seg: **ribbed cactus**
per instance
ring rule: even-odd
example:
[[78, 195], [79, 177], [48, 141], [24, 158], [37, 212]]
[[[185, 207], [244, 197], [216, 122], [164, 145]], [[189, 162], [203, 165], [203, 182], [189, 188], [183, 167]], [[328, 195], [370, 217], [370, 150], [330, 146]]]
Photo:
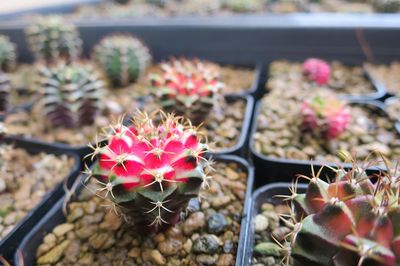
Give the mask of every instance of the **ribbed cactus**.
[[16, 45], [10, 41], [8, 37], [3, 35], [0, 35], [0, 71], [9, 72], [13, 71], [15, 69], [16, 65], [16, 57], [17, 59], [16, 50]]
[[342, 134], [347, 128], [351, 119], [350, 111], [348, 106], [333, 95], [329, 94], [317, 94], [312, 96], [312, 98], [303, 102], [300, 109], [302, 120], [301, 126], [303, 130], [312, 132], [318, 137], [329, 139], [335, 138]]
[[90, 64], [80, 63], [65, 64], [63, 61], [50, 67], [40, 65], [38, 71], [39, 75], [37, 83], [38, 87], [42, 94], [41, 102], [45, 117], [49, 119], [53, 126], [74, 127], [82, 125], [92, 124], [97, 114], [101, 108], [101, 96], [103, 92], [104, 83], [99, 77], [94, 68]]
[[9, 75], [0, 71], [0, 114], [5, 112], [8, 110], [9, 98], [11, 88], [11, 84]]
[[72, 61], [80, 57], [82, 46], [82, 42], [79, 36], [79, 34], [76, 28], [73, 24], [69, 23], [59, 16], [50, 16], [48, 17], [40, 17], [31, 26], [26, 29], [26, 34], [29, 46], [34, 55], [36, 60], [40, 60], [49, 63], [53, 62], [61, 58], [67, 61]]
[[107, 37], [104, 38], [94, 49], [92, 57], [101, 67], [107, 75], [108, 78], [114, 86], [125, 86], [136, 81], [139, 77], [146, 69], [151, 61], [151, 56], [146, 45], [138, 39], [132, 36], [119, 34]]
[[224, 85], [220, 80], [220, 76], [219, 69], [214, 65], [206, 62], [202, 62], [198, 60], [172, 59], [171, 61], [161, 64], [162, 74], [151, 74], [150, 78], [152, 86], [152, 92], [157, 102], [168, 112], [173, 112], [188, 118], [195, 124], [203, 122], [218, 100], [220, 92]]
[[302, 194], [297, 194], [295, 186], [292, 195], [287, 198], [291, 201], [294, 212], [291, 219], [287, 223], [293, 227], [293, 233], [288, 235], [288, 240], [291, 244], [288, 254], [294, 259], [294, 265], [299, 266], [322, 265], [343, 266], [391, 266], [400, 265], [400, 211], [399, 198], [400, 192], [399, 179], [396, 171], [388, 173], [383, 172], [378, 175], [370, 176], [375, 183], [370, 180], [363, 168], [354, 164], [352, 170], [346, 171], [342, 169], [337, 170], [336, 177], [331, 184], [321, 180], [318, 175], [307, 178], [309, 182], [306, 192]]
[[400, 12], [400, 0], [373, 0], [373, 5], [375, 9], [377, 12], [388, 13], [393, 13]]
[[303, 72], [304, 74], [309, 80], [314, 82], [319, 85], [324, 85], [328, 83], [329, 81], [331, 70], [329, 64], [325, 61], [320, 59], [314, 58], [308, 58], [303, 64]]
[[106, 146], [95, 148], [92, 155], [99, 158], [92, 171], [91, 175], [98, 181], [101, 186], [99, 190], [104, 191], [128, 224], [132, 224], [140, 232], [155, 232], [175, 224], [179, 221], [181, 212], [185, 210], [190, 199], [197, 196], [204, 181], [207, 181], [210, 162], [203, 156], [207, 150], [207, 145], [203, 143], [199, 132], [187, 120], [162, 113], [158, 113], [160, 122], [156, 126], [153, 122], [153, 117], [149, 117], [146, 113], [138, 113], [134, 116], [132, 126], [128, 127], [120, 124], [111, 127], [111, 131]]

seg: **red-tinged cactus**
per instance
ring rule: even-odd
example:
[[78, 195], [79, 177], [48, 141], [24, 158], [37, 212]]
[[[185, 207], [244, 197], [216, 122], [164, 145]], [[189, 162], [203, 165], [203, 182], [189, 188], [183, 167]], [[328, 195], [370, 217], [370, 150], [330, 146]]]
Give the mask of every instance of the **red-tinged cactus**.
[[[388, 173], [383, 172], [370, 177], [366, 173], [363, 168], [353, 163], [353, 168], [347, 171], [343, 169], [337, 170], [334, 182], [330, 183], [321, 180], [318, 174], [308, 178], [309, 182], [306, 192], [301, 194], [297, 193], [296, 184], [292, 189], [292, 195], [288, 197], [292, 204], [293, 212], [290, 219], [282, 218], [293, 228], [293, 232], [288, 235], [287, 241], [291, 243], [290, 248], [285, 251], [293, 258], [295, 266], [309, 265], [356, 266], [391, 266], [400, 265], [400, 212], [399, 197], [400, 193], [399, 178], [395, 170], [389, 169]], [[372, 183], [371, 178], [376, 182]]]
[[152, 86], [152, 92], [156, 100], [165, 111], [170, 112], [174, 112], [180, 115], [188, 118], [195, 124], [203, 122], [218, 100], [220, 91], [224, 85], [220, 80], [220, 75], [218, 67], [213, 64], [197, 60], [173, 59], [169, 62], [163, 63], [161, 65], [162, 74], [152, 74], [149, 76]]
[[314, 132], [316, 136], [328, 139], [332, 139], [337, 137], [343, 133], [347, 128], [350, 122], [351, 118], [349, 107], [343, 102], [338, 99], [334, 96], [329, 94], [327, 95], [322, 94], [320, 95], [316, 95], [310, 100], [305, 100], [301, 105], [301, 110], [302, 121], [301, 126], [303, 130]]
[[176, 223], [180, 220], [181, 212], [185, 210], [190, 199], [198, 196], [199, 191], [203, 183], [207, 182], [210, 169], [210, 162], [204, 157], [208, 146], [202, 142], [201, 135], [196, 128], [192, 126], [190, 122], [180, 117], [159, 112], [161, 122], [157, 126], [153, 122], [153, 117], [149, 117], [146, 113], [139, 113], [134, 117], [132, 126], [125, 126], [119, 123], [111, 128], [112, 133], [108, 137], [107, 144], [103, 147], [94, 148], [93, 156], [98, 156], [99, 160], [94, 167], [91, 174], [104, 187], [99, 190], [106, 191], [109, 198], [115, 205], [117, 210], [128, 224], [132, 224], [139, 232], [156, 232]]
[[324, 85], [328, 83], [330, 76], [331, 70], [329, 64], [325, 61], [320, 59], [314, 58], [308, 58], [303, 64], [303, 72], [306, 77], [310, 80], [314, 82], [319, 85]]

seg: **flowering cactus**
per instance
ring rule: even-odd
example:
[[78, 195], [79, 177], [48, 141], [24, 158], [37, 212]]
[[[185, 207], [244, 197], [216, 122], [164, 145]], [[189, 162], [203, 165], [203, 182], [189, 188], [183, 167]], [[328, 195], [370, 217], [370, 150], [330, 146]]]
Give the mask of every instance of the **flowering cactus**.
[[60, 62], [50, 67], [43, 65], [38, 66], [39, 77], [37, 83], [38, 87], [42, 94], [41, 102], [44, 114], [54, 126], [72, 127], [76, 127], [93, 123], [97, 114], [101, 108], [101, 98], [104, 88], [104, 84], [94, 69], [90, 64], [82, 63], [65, 64], [65, 62]]
[[126, 86], [131, 83], [135, 82], [148, 66], [151, 60], [151, 56], [148, 48], [138, 39], [132, 36], [118, 34], [120, 35], [115, 35], [104, 38], [94, 49], [93, 58], [101, 67], [107, 75], [113, 86]]
[[294, 260], [294, 265], [300, 265], [365, 266], [369, 265], [380, 266], [394, 266], [400, 264], [400, 211], [399, 198], [400, 192], [399, 179], [395, 172], [383, 173], [373, 177], [375, 184], [370, 180], [363, 168], [353, 163], [353, 170], [346, 171], [342, 169], [337, 170], [334, 182], [328, 183], [320, 179], [318, 174], [308, 178], [309, 182], [306, 192], [301, 194], [296, 193], [296, 185], [292, 190], [292, 195], [288, 197], [292, 204], [293, 213], [290, 220], [283, 219], [293, 228], [293, 232], [287, 236], [288, 240], [291, 244], [290, 248], [286, 250]]
[[16, 50], [16, 45], [10, 41], [10, 40], [7, 36], [1, 35], [0, 36], [0, 71], [9, 72], [13, 71], [15, 69], [16, 65], [16, 57], [17, 59]]
[[175, 224], [179, 221], [181, 212], [185, 210], [190, 199], [197, 196], [201, 187], [208, 179], [209, 167], [210, 163], [204, 156], [208, 146], [202, 142], [200, 135], [196, 128], [192, 126], [190, 122], [182, 118], [164, 114], [160, 112], [161, 121], [158, 125], [154, 125], [153, 118], [144, 113], [137, 113], [133, 119], [133, 125], [129, 127], [120, 123], [112, 127], [111, 134], [107, 136], [107, 144], [103, 147], [95, 147], [92, 155], [99, 158], [91, 174], [101, 185], [109, 199], [115, 204], [118, 211], [128, 224], [132, 224], [141, 232], [156, 232]]
[[351, 119], [350, 111], [348, 106], [332, 95], [315, 95], [311, 100], [307, 100], [302, 103], [301, 108], [302, 123], [301, 124], [303, 130], [310, 131], [319, 137], [322, 137], [328, 139], [332, 139], [337, 137], [343, 133], [347, 128]]
[[161, 64], [162, 74], [151, 74], [150, 78], [152, 85], [152, 93], [165, 111], [169, 112], [173, 112], [186, 117], [196, 124], [203, 122], [218, 100], [219, 94], [224, 85], [219, 78], [220, 74], [217, 67], [213, 64], [202, 62], [198, 60], [189, 61], [184, 59], [180, 60], [173, 59], [170, 62]]
[[328, 83], [330, 76], [331, 70], [329, 64], [323, 60], [314, 58], [311, 58], [306, 60], [303, 64], [303, 72], [304, 74], [309, 80], [314, 82], [319, 85], [324, 85]]
[[80, 57], [82, 46], [82, 42], [79, 36], [79, 34], [75, 26], [65, 21], [62, 17], [56, 16], [51, 16], [47, 17], [41, 17], [37, 19], [36, 23], [26, 29], [26, 34], [29, 46], [34, 55], [36, 60], [42, 60], [48, 63], [53, 62], [61, 58], [67, 61], [72, 61]]

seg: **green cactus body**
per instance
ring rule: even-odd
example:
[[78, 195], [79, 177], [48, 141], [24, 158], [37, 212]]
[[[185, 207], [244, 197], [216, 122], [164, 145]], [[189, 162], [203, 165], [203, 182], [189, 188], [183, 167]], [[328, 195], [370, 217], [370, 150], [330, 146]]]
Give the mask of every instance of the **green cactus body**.
[[220, 76], [218, 67], [210, 63], [203, 62], [196, 60], [191, 61], [183, 59], [179, 60], [174, 59], [170, 62], [161, 64], [162, 74], [152, 74], [149, 76], [152, 86], [151, 91], [155, 99], [166, 112], [174, 112], [190, 119], [195, 124], [202, 123], [218, 101], [220, 92], [224, 85], [220, 80]]
[[9, 101], [9, 97], [11, 88], [11, 84], [10, 80], [9, 75], [0, 71], [0, 113], [3, 113], [7, 111], [8, 109]]
[[297, 194], [296, 189], [290, 198], [295, 212], [292, 216], [293, 233], [288, 237], [291, 244], [290, 253], [296, 265], [315, 265], [352, 266], [356, 265], [363, 266], [371, 265], [378, 266], [394, 266], [400, 264], [400, 215], [399, 196], [400, 190], [397, 176], [383, 173], [376, 177], [377, 182], [373, 183], [362, 169], [355, 165], [351, 171], [337, 170], [336, 181], [328, 183], [316, 177], [310, 178], [308, 188], [304, 194]]
[[125, 86], [136, 81], [145, 71], [151, 61], [151, 56], [147, 47], [138, 39], [132, 36], [126, 35], [114, 35], [105, 38], [94, 48], [93, 59], [99, 64], [106, 74], [113, 86]]
[[50, 16], [48, 17], [41, 17], [31, 26], [26, 29], [26, 34], [29, 46], [36, 60], [44, 61], [47, 63], [51, 63], [61, 58], [69, 62], [73, 61], [79, 58], [82, 48], [82, 42], [79, 36], [79, 34], [75, 26], [69, 23], [59, 16]]
[[103, 190], [116, 207], [116, 209], [128, 224], [133, 225], [135, 229], [142, 233], [157, 232], [177, 223], [180, 219], [181, 212], [185, 210], [190, 199], [197, 196], [203, 183], [207, 178], [209, 163], [203, 154], [208, 150], [206, 144], [202, 143], [197, 131], [189, 122], [179, 118], [161, 113], [161, 122], [154, 126], [152, 118], [145, 114], [139, 113], [134, 116], [133, 125], [129, 127], [118, 124], [112, 127], [106, 146], [95, 148], [93, 154], [99, 157], [91, 173], [98, 181]]
[[91, 65], [82, 63], [66, 64], [62, 62], [50, 67], [39, 65], [39, 72], [37, 84], [42, 94], [42, 98], [41, 102], [44, 113], [53, 126], [74, 127], [91, 124], [93, 123], [97, 114], [101, 108], [101, 97], [103, 93], [103, 89], [104, 83]]
[[16, 56], [17, 58], [16, 52], [16, 48], [15, 44], [11, 42], [7, 36], [1, 35], [0, 36], [0, 71], [9, 72], [13, 71], [15, 69], [16, 65]]

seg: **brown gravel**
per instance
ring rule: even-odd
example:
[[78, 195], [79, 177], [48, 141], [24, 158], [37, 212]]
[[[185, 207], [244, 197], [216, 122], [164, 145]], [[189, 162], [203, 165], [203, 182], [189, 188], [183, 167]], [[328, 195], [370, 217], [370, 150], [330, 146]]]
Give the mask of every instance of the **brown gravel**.
[[201, 192], [201, 202], [193, 199], [189, 205], [191, 210], [183, 221], [165, 232], [150, 236], [139, 236], [118, 218], [112, 210], [107, 209], [108, 201], [92, 194], [96, 188], [91, 184], [89, 189], [84, 189], [77, 202], [69, 203], [66, 223], [58, 225], [53, 231], [45, 236], [37, 251], [37, 264], [42, 265], [173, 265], [235, 265], [236, 253], [240, 230], [240, 224], [245, 196], [247, 175], [234, 163], [216, 163], [216, 171], [210, 184], [210, 188]]
[[400, 93], [400, 62], [393, 62], [389, 65], [369, 65], [371, 64], [366, 65], [366, 67], [373, 77], [385, 85], [386, 88], [389, 93], [396, 94]]
[[[253, 266], [272, 266], [281, 265], [280, 262], [284, 259], [282, 254], [275, 254], [275, 251], [280, 249], [273, 237], [283, 245], [289, 245], [284, 240], [286, 235], [290, 233], [291, 229], [287, 227], [279, 217], [281, 215], [289, 214], [290, 212], [287, 205], [274, 205], [269, 203], [262, 204], [258, 214], [255, 216], [254, 223], [255, 233], [253, 246], [253, 256], [251, 262]], [[288, 264], [281, 264], [289, 266], [293, 265], [292, 261]]]
[[66, 156], [56, 156], [51, 154], [41, 153], [33, 156], [22, 149], [2, 145], [0, 148], [0, 240], [6, 236], [22, 218], [40, 202], [45, 194], [50, 191], [69, 174], [74, 163], [73, 159]]
[[301, 119], [299, 119], [300, 111], [300, 102], [307, 97], [307, 93], [300, 89], [296, 91], [273, 91], [262, 99], [261, 113], [257, 117], [257, 129], [254, 135], [254, 147], [256, 151], [269, 157], [308, 160], [313, 159], [319, 161], [339, 162], [339, 160], [335, 155], [338, 150], [345, 150], [354, 154], [356, 159], [362, 160], [374, 151], [379, 152], [391, 159], [396, 159], [400, 154], [400, 140], [391, 120], [375, 110], [361, 105], [353, 105], [351, 110], [352, 120], [347, 131], [337, 138], [330, 141], [325, 141], [314, 137], [310, 134], [301, 132], [300, 127]]
[[385, 102], [387, 107], [387, 111], [390, 117], [393, 121], [399, 121], [400, 119], [400, 99], [396, 97], [392, 97]]
[[[331, 75], [329, 83], [325, 86], [321, 87], [333, 90], [337, 93], [347, 95], [364, 95], [372, 93], [376, 91], [371, 83], [364, 75], [364, 71], [362, 67], [353, 66], [347, 66], [337, 62], [331, 62]], [[270, 66], [269, 77], [266, 87], [269, 91], [278, 90], [286, 90], [299, 89], [306, 90], [319, 88], [314, 83], [309, 81], [302, 73], [302, 63], [296, 63], [282, 60], [273, 62]]]

